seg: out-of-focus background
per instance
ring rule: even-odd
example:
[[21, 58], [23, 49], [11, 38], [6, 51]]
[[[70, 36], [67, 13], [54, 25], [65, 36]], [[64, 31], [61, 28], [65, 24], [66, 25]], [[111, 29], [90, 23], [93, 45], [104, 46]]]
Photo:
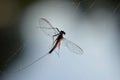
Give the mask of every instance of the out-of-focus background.
[[18, 50], [18, 49], [22, 44], [22, 40], [20, 34], [21, 34], [20, 31], [20, 19], [22, 18], [20, 18], [22, 15], [25, 9], [32, 1], [33, 0], [0, 0], [0, 70], [3, 70], [4, 69], [7, 62], [8, 62], [8, 58]]
[[[0, 79], [5, 80], [27, 80], [25, 79], [32, 80], [49, 80], [47, 79], [56, 80], [62, 80], [66, 79], [71, 80], [75, 79], [76, 80], [120, 80], [120, 44], [119, 42], [120, 38], [119, 34], [120, 34], [120, 26], [119, 22], [120, 16], [120, 0], [103, 0], [105, 1], [97, 0], [41, 0], [0, 0]], [[51, 47], [50, 43], [52, 40], [42, 33], [40, 29], [38, 28], [39, 24], [39, 20], [42, 16], [47, 19], [51, 22], [53, 26], [57, 27], [61, 30], [63, 30], [67, 33], [65, 37], [79, 45], [84, 51], [84, 54], [81, 56], [76, 55], [68, 50], [63, 48], [63, 45], [60, 49], [60, 57], [54, 53], [44, 58], [37, 63], [26, 69], [22, 71], [14, 72], [25, 67], [48, 51]]]

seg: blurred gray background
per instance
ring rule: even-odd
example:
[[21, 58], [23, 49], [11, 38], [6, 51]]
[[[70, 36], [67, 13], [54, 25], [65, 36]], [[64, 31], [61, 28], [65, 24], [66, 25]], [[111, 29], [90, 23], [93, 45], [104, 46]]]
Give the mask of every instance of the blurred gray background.
[[[72, 79], [79, 80], [120, 80], [120, 71], [119, 69], [120, 65], [120, 50], [119, 52], [120, 46], [120, 42], [119, 44], [120, 36], [119, 37], [120, 31], [119, 23], [120, 15], [120, 1], [118, 0], [61, 0], [48, 0], [50, 1], [44, 0], [0, 0], [0, 38], [0, 78], [4, 80], [27, 80], [25, 79], [34, 80], [46, 80], [50, 79], [54, 80], [59, 79], [59, 80], [63, 79], [74, 80]], [[61, 49], [60, 54], [60, 58], [54, 54], [50, 55], [49, 57], [45, 58], [36, 64], [27, 69], [27, 70], [16, 73], [16, 75], [10, 75], [9, 72], [15, 71], [20, 68], [24, 67], [24, 66], [29, 64], [44, 53], [44, 51], [49, 51], [50, 46], [50, 42], [49, 38], [46, 38], [44, 34], [40, 33], [40, 30], [34, 27], [38, 26], [38, 21], [40, 17], [44, 17], [50, 21], [53, 25], [58, 27], [61, 31], [62, 28], [66, 33], [65, 37], [69, 39], [79, 45], [84, 50], [84, 54], [81, 56], [77, 56], [73, 54], [66, 49]], [[25, 47], [24, 44], [28, 44]], [[44, 44], [47, 42], [49, 44]], [[65, 54], [70, 53], [72, 54]]]
[[19, 25], [20, 23], [20, 17], [24, 10], [32, 1], [33, 0], [0, 0], [0, 69], [2, 70], [4, 69], [7, 62], [8, 62], [8, 58], [15, 53], [22, 44], [20, 29]]

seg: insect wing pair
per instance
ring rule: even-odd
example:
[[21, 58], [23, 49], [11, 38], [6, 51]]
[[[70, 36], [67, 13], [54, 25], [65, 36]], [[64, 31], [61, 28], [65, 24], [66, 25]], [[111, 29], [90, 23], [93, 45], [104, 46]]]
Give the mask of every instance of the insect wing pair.
[[[65, 36], [65, 33], [64, 31], [61, 31], [57, 28], [52, 26], [52, 25], [48, 20], [44, 18], [40, 18], [39, 23], [40, 27], [39, 27], [47, 36], [48, 34], [48, 36], [53, 38], [53, 45], [52, 49], [51, 50], [53, 49], [53, 51], [51, 51], [51, 53], [55, 50], [53, 48], [60, 47], [60, 45], [61, 42], [69, 49], [67, 50], [70, 50], [72, 52], [80, 55], [84, 53], [83, 52], [82, 48], [81, 48], [77, 45], [71, 41], [63, 37], [64, 34]], [[56, 36], [56, 38], [54, 41], [54, 37]], [[57, 38], [61, 36], [62, 38]], [[64, 32], [64, 33], [61, 34], [61, 32]], [[60, 40], [58, 39], [62, 39]], [[59, 40], [60, 41], [61, 41], [60, 43]]]

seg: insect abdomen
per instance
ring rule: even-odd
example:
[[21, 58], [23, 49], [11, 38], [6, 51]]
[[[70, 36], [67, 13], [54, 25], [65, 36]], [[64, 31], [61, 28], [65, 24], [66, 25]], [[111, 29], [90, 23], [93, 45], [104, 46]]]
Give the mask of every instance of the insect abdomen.
[[56, 47], [58, 45], [55, 45], [49, 52], [50, 55]]
[[49, 52], [50, 55], [57, 46], [59, 41], [57, 41], [53, 47]]

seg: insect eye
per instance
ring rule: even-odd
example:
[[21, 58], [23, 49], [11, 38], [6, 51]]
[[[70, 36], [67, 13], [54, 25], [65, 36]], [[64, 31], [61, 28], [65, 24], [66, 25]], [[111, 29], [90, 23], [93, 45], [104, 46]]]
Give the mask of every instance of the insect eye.
[[65, 35], [66, 33], [64, 31], [60, 31]]
[[65, 31], [64, 34], [66, 34]]

